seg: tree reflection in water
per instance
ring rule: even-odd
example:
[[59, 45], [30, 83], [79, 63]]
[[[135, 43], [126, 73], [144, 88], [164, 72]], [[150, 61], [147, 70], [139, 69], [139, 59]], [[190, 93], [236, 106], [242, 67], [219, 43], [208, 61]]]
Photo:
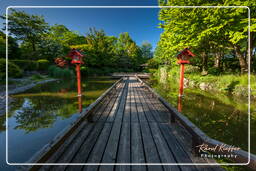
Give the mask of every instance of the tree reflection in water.
[[19, 110], [16, 110], [15, 118], [18, 125], [14, 128], [17, 129], [22, 129], [26, 131], [26, 133], [28, 133], [36, 130], [42, 128], [47, 128], [51, 126], [55, 121], [57, 116], [56, 115], [53, 111], [49, 110], [45, 110], [45, 109], [40, 107], [40, 105], [37, 105], [33, 104], [31, 100], [27, 98], [25, 98], [24, 102]]

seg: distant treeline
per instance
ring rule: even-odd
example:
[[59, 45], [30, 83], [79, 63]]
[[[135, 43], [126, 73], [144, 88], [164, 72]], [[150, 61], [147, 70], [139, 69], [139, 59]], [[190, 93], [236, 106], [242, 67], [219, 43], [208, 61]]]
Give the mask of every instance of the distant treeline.
[[[43, 16], [32, 15], [18, 10], [11, 9], [11, 10], [8, 16], [8, 29], [9, 33], [8, 42], [8, 57], [10, 61], [13, 60], [13, 62], [18, 61], [17, 65], [19, 66], [21, 59], [24, 64], [28, 60], [26, 68], [37, 68], [32, 66], [27, 67], [34, 64], [31, 60], [35, 61], [42, 60], [47, 60], [49, 65], [54, 64], [54, 58], [61, 57], [68, 60], [67, 55], [71, 48], [76, 48], [81, 51], [85, 55], [84, 60], [85, 63], [82, 68], [83, 72], [90, 74], [101, 74], [119, 71], [127, 72], [132, 71], [141, 71], [141, 65], [147, 62], [153, 56], [151, 43], [144, 41], [141, 46], [138, 46], [134, 40], [130, 36], [128, 32], [120, 33], [119, 37], [109, 36], [102, 30], [97, 30], [91, 27], [86, 35], [82, 35], [75, 31], [72, 31], [63, 25], [56, 24], [51, 26], [46, 22]], [[4, 32], [0, 32], [0, 58], [5, 58], [5, 42], [6, 36]], [[5, 20], [5, 15], [1, 17]], [[44, 66], [43, 69], [48, 68]]]

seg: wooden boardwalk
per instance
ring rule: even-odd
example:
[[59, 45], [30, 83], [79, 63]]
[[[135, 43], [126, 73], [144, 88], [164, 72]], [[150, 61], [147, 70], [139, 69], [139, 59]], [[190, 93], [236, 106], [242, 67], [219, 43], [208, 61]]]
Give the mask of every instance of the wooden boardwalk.
[[[96, 107], [92, 113], [87, 116], [54, 152], [40, 160], [49, 163], [131, 163], [135, 164], [146, 163], [164, 163], [194, 163], [198, 162], [203, 163], [216, 162], [212, 160], [207, 160], [193, 155], [191, 147], [192, 139], [185, 129], [177, 123], [170, 123], [170, 114], [166, 107], [158, 100], [152, 96], [148, 89], [145, 89], [135, 77], [130, 77], [118, 83], [114, 89], [110, 92], [108, 96], [104, 97]], [[205, 170], [224, 170], [217, 166], [206, 166], [162, 165], [131, 165], [58, 165], [36, 166], [31, 170], [66, 170], [109, 171], [115, 170], [116, 171], [158, 171]]]

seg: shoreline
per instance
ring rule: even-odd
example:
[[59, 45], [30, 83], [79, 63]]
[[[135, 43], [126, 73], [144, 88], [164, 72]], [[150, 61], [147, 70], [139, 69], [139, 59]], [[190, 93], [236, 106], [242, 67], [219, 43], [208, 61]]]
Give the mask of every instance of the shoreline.
[[[43, 84], [49, 82], [56, 81], [59, 79], [46, 79], [48, 80], [43, 80], [38, 82], [34, 82], [30, 83], [30, 84], [15, 88], [11, 90], [8, 90], [8, 96], [19, 93], [23, 92], [40, 84]], [[5, 90], [0, 92], [0, 116], [3, 116], [5, 114], [6, 104], [6, 92]], [[8, 107], [10, 107], [9, 105], [12, 101], [12, 98], [10, 97], [9, 96], [8, 101]]]

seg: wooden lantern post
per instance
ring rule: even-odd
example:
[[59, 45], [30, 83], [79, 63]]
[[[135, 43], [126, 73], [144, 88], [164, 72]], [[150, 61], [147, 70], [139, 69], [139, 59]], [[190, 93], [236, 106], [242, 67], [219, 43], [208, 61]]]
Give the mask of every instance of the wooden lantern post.
[[196, 56], [187, 48], [186, 47], [183, 51], [179, 52], [179, 54], [177, 56], [178, 60], [178, 64], [180, 64], [180, 76], [179, 91], [179, 96], [182, 96], [183, 95], [184, 79], [185, 64], [189, 64], [190, 63], [189, 60], [191, 57]]
[[83, 64], [82, 58], [83, 56], [78, 50], [74, 49], [72, 49], [69, 53], [69, 55], [68, 56], [72, 58], [72, 59], [71, 63], [76, 65], [76, 70], [77, 80], [77, 84], [78, 96], [82, 96], [81, 82], [81, 78], [80, 65]]

